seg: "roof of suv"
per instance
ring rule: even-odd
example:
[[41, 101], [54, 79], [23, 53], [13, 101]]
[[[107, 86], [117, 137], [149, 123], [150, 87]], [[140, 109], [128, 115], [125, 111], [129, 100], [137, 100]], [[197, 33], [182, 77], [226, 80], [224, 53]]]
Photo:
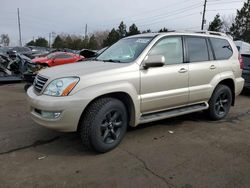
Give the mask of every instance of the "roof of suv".
[[181, 34], [185, 35], [184, 34], [200, 36], [208, 36], [227, 38], [229, 37], [230, 39], [230, 36], [224, 33], [219, 32], [207, 31], [167, 31], [169, 32], [153, 33], [147, 33], [135, 35], [127, 37], [128, 38], [145, 37], [154, 37], [160, 35], [165, 36], [163, 35], [174, 34]]

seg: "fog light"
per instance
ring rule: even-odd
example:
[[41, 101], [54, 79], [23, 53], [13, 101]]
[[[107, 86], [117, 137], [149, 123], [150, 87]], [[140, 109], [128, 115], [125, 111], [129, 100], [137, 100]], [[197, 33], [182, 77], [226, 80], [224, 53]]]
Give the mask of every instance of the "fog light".
[[50, 112], [41, 110], [41, 115], [43, 118], [50, 119], [56, 119], [60, 117], [61, 113], [62, 112]]

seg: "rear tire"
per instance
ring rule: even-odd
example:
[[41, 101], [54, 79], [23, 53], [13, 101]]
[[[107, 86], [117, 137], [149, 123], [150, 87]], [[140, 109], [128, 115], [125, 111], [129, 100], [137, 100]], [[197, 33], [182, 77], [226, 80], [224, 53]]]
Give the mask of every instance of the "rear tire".
[[115, 148], [121, 141], [126, 133], [128, 121], [127, 112], [125, 105], [119, 100], [112, 98], [100, 98], [95, 101], [87, 108], [82, 120], [80, 123], [80, 127], [79, 131], [83, 144], [89, 148], [101, 153], [109, 151]]
[[229, 87], [225, 85], [218, 85], [215, 90], [211, 98], [210, 97], [208, 113], [210, 119], [215, 120], [219, 120], [225, 118], [229, 112], [232, 102], [232, 93]]

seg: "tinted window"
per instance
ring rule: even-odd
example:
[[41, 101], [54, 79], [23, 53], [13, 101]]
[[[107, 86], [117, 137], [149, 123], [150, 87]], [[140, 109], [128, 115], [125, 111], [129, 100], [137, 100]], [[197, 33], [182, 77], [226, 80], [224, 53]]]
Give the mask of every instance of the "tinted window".
[[189, 61], [191, 62], [195, 62], [208, 61], [209, 59], [208, 49], [207, 47], [206, 40], [205, 38], [193, 37], [187, 37], [186, 40], [187, 44], [187, 48], [189, 57]]
[[56, 57], [57, 53], [52, 53], [48, 55], [47, 56], [48, 59], [52, 59]]
[[23, 47], [14, 47], [13, 50], [19, 52], [28, 52], [31, 50], [29, 48]]
[[165, 63], [168, 64], [172, 64], [183, 63], [183, 54], [182, 41], [181, 37], [169, 37], [159, 41], [151, 50], [149, 53], [149, 55], [163, 55], [165, 58]]
[[70, 55], [66, 54], [60, 54], [56, 56], [56, 58], [60, 58], [64, 59], [68, 58], [72, 58]]
[[228, 41], [224, 39], [210, 38], [212, 44], [213, 50], [214, 48], [215, 58], [218, 60], [223, 60], [228, 59], [232, 56], [233, 52], [231, 47]]

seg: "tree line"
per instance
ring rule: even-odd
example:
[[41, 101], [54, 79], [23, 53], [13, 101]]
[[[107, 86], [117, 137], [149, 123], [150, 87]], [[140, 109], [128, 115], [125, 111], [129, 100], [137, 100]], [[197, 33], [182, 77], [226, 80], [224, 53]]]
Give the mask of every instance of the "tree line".
[[[104, 47], [109, 46], [116, 42], [120, 39], [129, 36], [137, 34], [151, 32], [150, 29], [144, 31], [140, 31], [136, 25], [137, 24], [133, 24], [127, 28], [126, 24], [122, 21], [117, 28], [114, 28], [109, 31], [102, 31], [96, 32], [90, 35], [85, 37], [73, 35], [69, 35], [61, 34], [56, 36], [52, 45], [53, 48], [68, 48], [77, 50], [85, 48], [90, 49], [100, 49]], [[208, 27], [208, 30], [213, 31], [224, 32], [229, 34], [236, 40], [242, 40], [250, 43], [250, 0], [246, 1], [243, 6], [239, 11], [238, 9], [236, 17], [221, 18], [220, 14], [217, 14], [212, 22], [211, 21]], [[40, 38], [30, 41], [25, 45], [30, 45], [48, 47], [48, 41], [44, 38]], [[168, 29], [164, 27], [157, 32], [164, 32], [168, 31]]]
[[221, 18], [220, 14], [217, 14], [212, 22], [210, 22], [208, 29], [210, 31], [224, 32], [231, 35], [234, 39], [235, 40], [242, 40], [250, 43], [250, 0], [246, 1], [243, 6], [240, 10], [237, 10], [237, 13], [235, 18], [234, 19], [228, 18], [230, 19]]
[[[109, 46], [113, 44], [122, 38], [129, 36], [138, 34], [143, 33], [148, 33], [152, 31], [150, 30], [140, 31], [137, 26], [133, 23], [127, 30], [127, 28], [126, 24], [122, 21], [117, 28], [114, 28], [110, 31], [99, 31], [95, 32], [89, 36], [84, 37], [80, 36], [72, 35], [61, 34], [56, 36], [51, 46], [53, 48], [67, 48], [76, 50], [85, 49], [100, 49], [104, 47]], [[26, 44], [26, 46], [36, 46], [47, 47], [49, 46], [48, 42], [45, 38], [41, 37], [37, 38], [39, 39], [33, 40], [31, 41]], [[165, 27], [161, 29], [160, 28], [159, 32], [165, 32], [169, 30]]]

